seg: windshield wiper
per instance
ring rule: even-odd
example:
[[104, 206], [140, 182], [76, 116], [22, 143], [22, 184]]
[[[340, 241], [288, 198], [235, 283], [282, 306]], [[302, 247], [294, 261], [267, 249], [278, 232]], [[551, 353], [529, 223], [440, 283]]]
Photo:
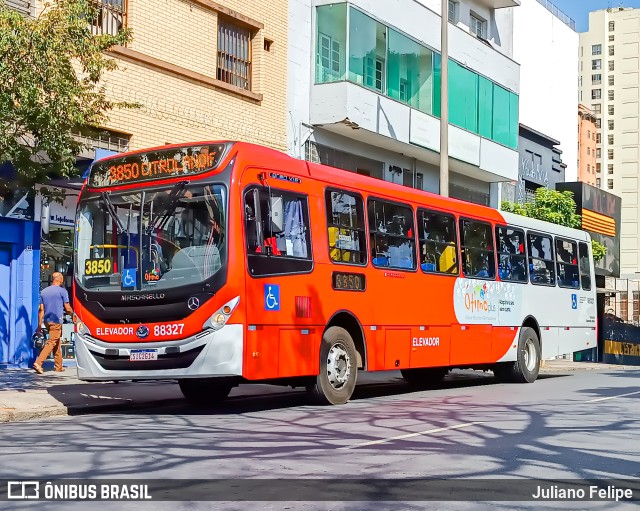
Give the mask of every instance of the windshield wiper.
[[120, 219], [117, 215], [116, 211], [109, 197], [108, 192], [105, 191], [101, 193], [101, 195], [104, 203], [106, 207], [109, 214], [112, 218], [116, 224], [118, 234], [127, 233], [129, 229], [125, 229], [125, 228]]
[[170, 217], [176, 209], [178, 202], [186, 192], [186, 186], [189, 181], [180, 181], [174, 185], [168, 197], [168, 201], [164, 209], [158, 216], [153, 219], [150, 218], [146, 231], [146, 234], [150, 234], [155, 228], [163, 229]]

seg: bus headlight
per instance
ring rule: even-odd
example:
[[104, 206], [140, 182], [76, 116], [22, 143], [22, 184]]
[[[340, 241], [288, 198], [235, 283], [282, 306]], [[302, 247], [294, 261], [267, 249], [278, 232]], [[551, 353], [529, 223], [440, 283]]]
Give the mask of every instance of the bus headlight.
[[85, 336], [87, 335], [91, 335], [90, 329], [81, 321], [76, 322], [76, 332], [81, 335]]
[[205, 322], [203, 326], [203, 330], [208, 329], [218, 330], [225, 325], [238, 304], [240, 297], [238, 296], [225, 304], [219, 309]]

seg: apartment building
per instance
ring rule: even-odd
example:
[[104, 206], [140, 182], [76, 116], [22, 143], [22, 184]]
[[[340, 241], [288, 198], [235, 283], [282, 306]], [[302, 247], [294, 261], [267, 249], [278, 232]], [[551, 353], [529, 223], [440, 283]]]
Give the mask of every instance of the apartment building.
[[[0, 311], [0, 323], [6, 326], [0, 345], [0, 365], [25, 365], [32, 354], [30, 339], [39, 289], [49, 284], [54, 271], [67, 272], [73, 259], [75, 204], [83, 173], [91, 162], [108, 154], [166, 144], [191, 141], [225, 139], [247, 141], [264, 145], [283, 151], [287, 148], [287, 90], [288, 2], [269, 2], [265, 0], [165, 0], [160, 4], [153, 0], [93, 0], [99, 15], [87, 21], [95, 34], [114, 33], [123, 26], [133, 29], [133, 41], [126, 46], [113, 48], [109, 55], [118, 61], [119, 70], [105, 74], [104, 85], [108, 99], [140, 104], [140, 108], [111, 111], [107, 124], [96, 129], [84, 129], [77, 135], [84, 138], [90, 147], [77, 159], [78, 175], [76, 179], [46, 183], [62, 187], [68, 195], [64, 204], [44, 204], [42, 196], [29, 190], [17, 195], [14, 202], [0, 201]], [[37, 16], [46, 6], [43, 0], [11, 0], [6, 4], [28, 16]]]
[[596, 173], [600, 171], [600, 163], [596, 163], [596, 147], [600, 140], [600, 135], [596, 127], [596, 118], [591, 109], [580, 103], [578, 109], [578, 180], [589, 185], [596, 186]]
[[589, 31], [580, 34], [580, 101], [590, 107], [596, 118], [596, 186], [622, 197], [620, 273], [623, 277], [640, 270], [640, 241], [638, 234], [640, 203], [638, 199], [638, 180], [640, 176], [639, 88], [640, 82], [640, 9], [616, 7], [589, 13]]
[[[289, 0], [288, 152], [294, 156], [324, 163], [400, 184], [434, 192], [439, 192], [441, 66], [440, 37], [440, 0], [397, 0], [391, 9], [388, 3], [374, 0], [351, 0], [340, 2], [321, 0]], [[517, 180], [518, 164], [518, 116], [520, 81], [519, 64], [513, 60], [513, 10], [519, 8], [520, 0], [448, 0], [449, 78], [449, 196], [495, 206], [499, 204], [499, 182]]]

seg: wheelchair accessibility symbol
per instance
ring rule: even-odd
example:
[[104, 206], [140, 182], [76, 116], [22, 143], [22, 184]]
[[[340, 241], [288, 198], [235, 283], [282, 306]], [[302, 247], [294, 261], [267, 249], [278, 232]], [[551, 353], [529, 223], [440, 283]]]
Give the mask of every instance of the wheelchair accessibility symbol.
[[279, 285], [265, 284], [264, 287], [264, 304], [265, 310], [272, 311], [280, 311], [280, 290]]
[[122, 286], [127, 288], [136, 287], [136, 268], [131, 268], [129, 269], [123, 269], [122, 278]]
[[577, 309], [578, 305], [577, 300], [577, 296], [576, 294], [572, 294], [571, 296], [572, 304], [572, 309]]

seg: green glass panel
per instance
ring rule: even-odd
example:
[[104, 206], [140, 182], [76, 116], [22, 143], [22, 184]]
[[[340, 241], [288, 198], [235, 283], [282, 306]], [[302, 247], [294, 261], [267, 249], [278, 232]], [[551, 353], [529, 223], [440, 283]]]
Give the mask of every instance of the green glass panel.
[[478, 121], [478, 133], [485, 138], [492, 138], [493, 101], [493, 91], [494, 83], [484, 77], [480, 76], [478, 84], [479, 86], [479, 98]]
[[449, 65], [449, 117], [450, 123], [471, 131], [477, 133], [478, 129], [478, 75], [467, 69], [455, 62], [450, 60]]
[[412, 107], [427, 113], [432, 113], [433, 61], [433, 55], [432, 51], [409, 38], [389, 28], [389, 40], [387, 78], [387, 94], [391, 97], [407, 104]]
[[433, 58], [433, 103], [432, 114], [437, 117], [440, 117], [441, 113], [441, 55], [438, 53], [434, 53]]
[[509, 146], [517, 150], [518, 145], [519, 123], [519, 96], [513, 93], [510, 93], [510, 133]]
[[510, 93], [505, 89], [495, 84], [494, 83], [493, 94], [493, 140], [504, 145], [510, 146]]
[[354, 8], [350, 8], [349, 25], [349, 59], [348, 80], [372, 89], [378, 92], [384, 93], [386, 89], [386, 27]]
[[324, 83], [345, 80], [346, 76], [346, 28], [347, 24], [346, 17], [347, 12], [345, 3], [319, 6], [316, 13], [317, 25], [316, 60], [316, 83]]

